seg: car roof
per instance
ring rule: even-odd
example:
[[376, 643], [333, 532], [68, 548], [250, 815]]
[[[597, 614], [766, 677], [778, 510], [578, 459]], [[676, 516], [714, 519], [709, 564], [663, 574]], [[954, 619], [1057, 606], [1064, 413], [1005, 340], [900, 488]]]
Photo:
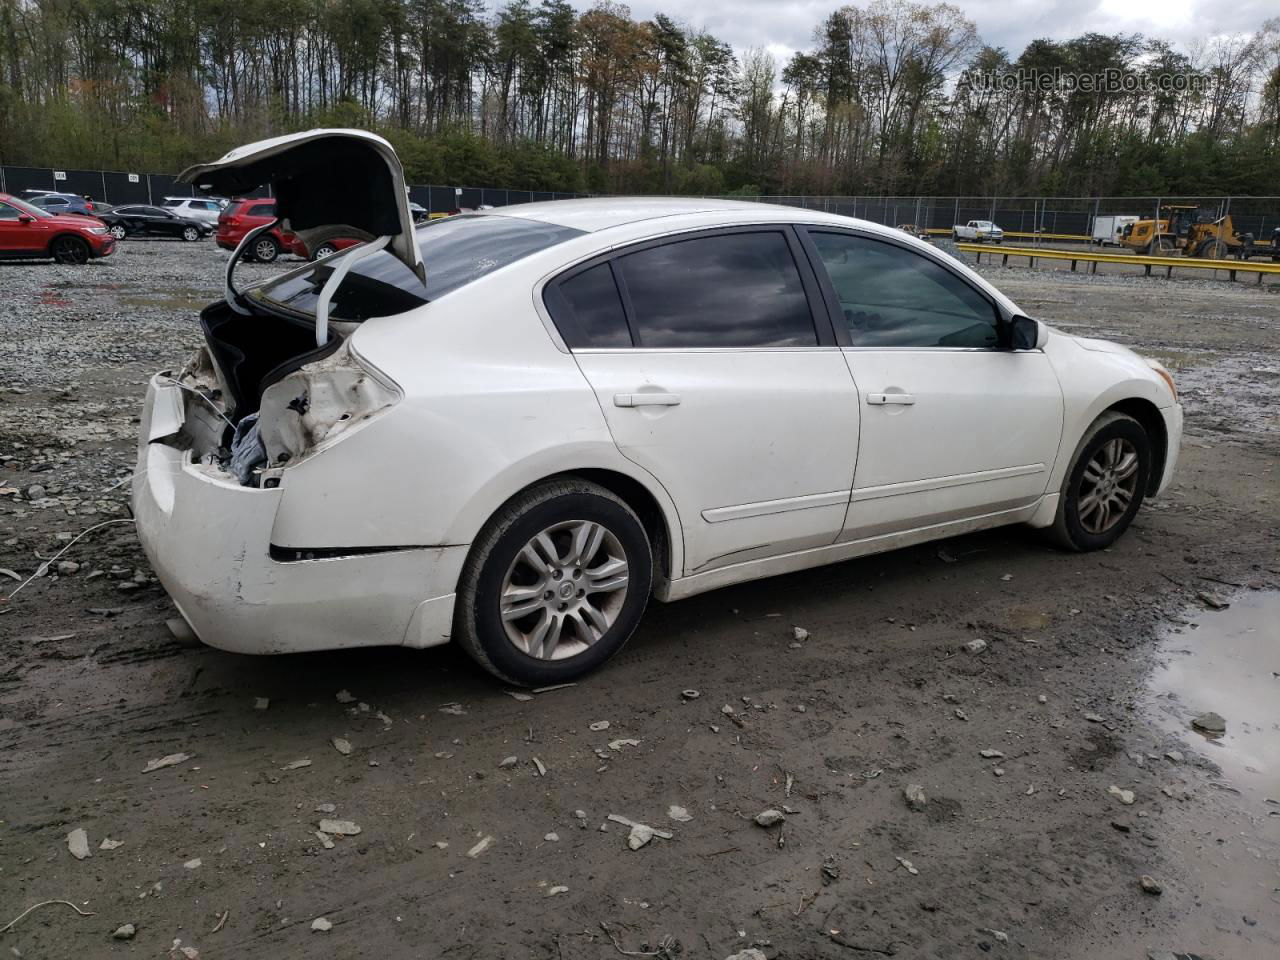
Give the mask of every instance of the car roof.
[[589, 232], [596, 232], [648, 220], [665, 219], [673, 230], [678, 228], [680, 219], [703, 221], [713, 219], [725, 224], [761, 222], [794, 222], [848, 224], [852, 222], [876, 232], [896, 232], [883, 226], [810, 209], [770, 203], [690, 197], [604, 197], [550, 201], [511, 205], [478, 212], [471, 215], [517, 217], [545, 222]]

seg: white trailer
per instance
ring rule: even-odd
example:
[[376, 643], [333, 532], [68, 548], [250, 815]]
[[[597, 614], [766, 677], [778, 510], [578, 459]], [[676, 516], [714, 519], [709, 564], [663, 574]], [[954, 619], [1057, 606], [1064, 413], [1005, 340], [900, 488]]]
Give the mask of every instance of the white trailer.
[[1109, 244], [1114, 245], [1120, 245], [1124, 227], [1129, 224], [1137, 222], [1140, 218], [1132, 215], [1108, 215], [1095, 217], [1091, 238], [1092, 242], [1100, 246]]

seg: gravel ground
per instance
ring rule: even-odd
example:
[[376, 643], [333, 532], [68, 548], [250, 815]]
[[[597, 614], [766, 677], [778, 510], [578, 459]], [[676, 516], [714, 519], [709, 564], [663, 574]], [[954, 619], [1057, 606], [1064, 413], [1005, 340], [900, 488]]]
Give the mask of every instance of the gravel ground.
[[[1233, 723], [1231, 700], [1152, 707], [1149, 679], [1165, 654], [1159, 638], [1238, 593], [1280, 585], [1276, 548], [1280, 300], [1273, 289], [1239, 285], [981, 268], [1031, 313], [1067, 329], [1139, 345], [1175, 370], [1187, 405], [1187, 436], [1176, 484], [1113, 549], [1080, 557], [1053, 552], [1022, 528], [983, 533], [655, 606], [622, 657], [578, 686], [513, 698], [454, 650], [366, 650], [275, 658], [238, 657], [176, 640], [164, 623], [175, 615], [124, 521], [94, 530], [0, 610], [0, 926], [48, 899], [0, 936], [16, 957], [492, 958], [725, 957], [754, 946], [768, 958], [940, 957], [1141, 958], [1172, 949], [1227, 960], [1280, 956], [1280, 818], [1250, 784], [1230, 780], [1186, 722], [1192, 709], [1215, 709]], [[147, 374], [179, 365], [200, 340], [194, 313], [218, 291], [224, 255], [207, 245], [135, 241], [88, 267], [0, 263], [0, 565], [23, 579], [90, 524], [127, 519], [122, 481], [132, 468], [136, 413]], [[666, 832], [631, 851], [632, 828], [611, 815]], [[770, 828], [753, 822], [767, 808], [786, 818]], [[152, 762], [178, 753], [188, 758], [147, 772]], [[1145, 874], [1164, 892], [1143, 892]]]

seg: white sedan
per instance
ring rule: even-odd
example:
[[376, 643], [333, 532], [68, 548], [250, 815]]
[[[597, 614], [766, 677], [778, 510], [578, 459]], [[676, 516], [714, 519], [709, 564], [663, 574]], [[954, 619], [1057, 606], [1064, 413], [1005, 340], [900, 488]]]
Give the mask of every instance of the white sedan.
[[[133, 501], [140, 537], [160, 579], [199, 637], [215, 647], [260, 654], [370, 645], [426, 647], [454, 640], [504, 681], [534, 685], [564, 681], [602, 664], [631, 637], [651, 596], [668, 602], [722, 586], [1005, 524], [1038, 526], [1069, 551], [1106, 548], [1127, 528], [1144, 500], [1168, 486], [1178, 452], [1183, 416], [1168, 372], [1115, 343], [1064, 334], [1034, 319], [963, 264], [896, 229], [808, 210], [705, 199], [594, 199], [520, 205], [413, 226], [397, 157], [384, 140], [360, 131], [314, 131], [245, 147], [183, 175], [200, 190], [236, 196], [274, 182], [278, 214], [294, 231], [341, 221], [378, 239], [240, 291], [229, 262], [225, 297], [200, 314], [207, 344], [183, 369], [153, 377], [146, 396]], [[333, 193], [332, 169], [365, 189]]]

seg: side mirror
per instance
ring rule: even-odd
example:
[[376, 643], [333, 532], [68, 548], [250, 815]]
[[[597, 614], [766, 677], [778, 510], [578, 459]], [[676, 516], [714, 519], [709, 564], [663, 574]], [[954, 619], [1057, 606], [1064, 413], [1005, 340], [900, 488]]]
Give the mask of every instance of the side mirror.
[[1040, 335], [1040, 324], [1034, 319], [1020, 315], [1015, 315], [1010, 322], [1010, 347], [1015, 350], [1028, 350], [1035, 349], [1039, 341]]
[[29, 214], [25, 213], [21, 213], [17, 218], [19, 222], [25, 224], [29, 223], [34, 222], [35, 218]]

